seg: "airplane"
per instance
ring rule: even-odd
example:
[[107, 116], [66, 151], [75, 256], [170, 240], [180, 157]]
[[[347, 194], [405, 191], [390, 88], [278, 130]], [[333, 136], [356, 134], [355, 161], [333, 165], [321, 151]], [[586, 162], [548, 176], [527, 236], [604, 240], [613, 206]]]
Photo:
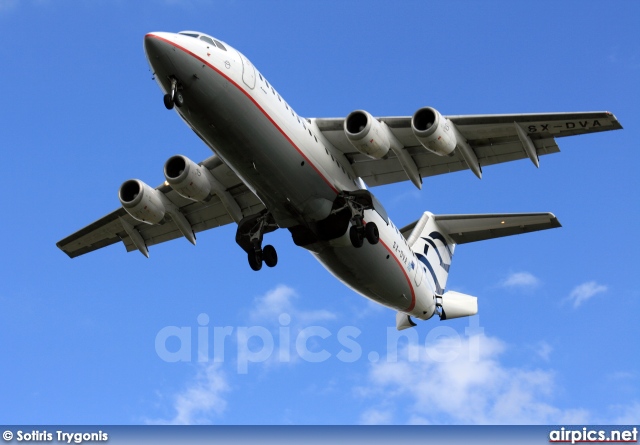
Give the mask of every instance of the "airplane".
[[562, 227], [553, 213], [435, 215], [426, 211], [414, 222], [402, 228], [396, 226], [369, 188], [408, 180], [421, 190], [424, 177], [465, 170], [482, 179], [483, 167], [527, 158], [539, 168], [539, 156], [559, 152], [556, 138], [623, 128], [611, 112], [592, 112], [445, 116], [432, 107], [422, 107], [409, 117], [374, 117], [365, 110], [355, 110], [345, 118], [302, 118], [243, 54], [222, 41], [201, 32], [183, 31], [178, 33], [152, 32], [144, 36], [144, 50], [153, 75], [163, 93], [164, 107], [175, 112], [215, 154], [198, 164], [182, 155], [171, 156], [164, 165], [165, 182], [155, 189], [138, 179], [126, 180], [118, 190], [121, 207], [57, 243], [58, 247], [72, 258], [121, 241], [129, 252], [136, 250], [149, 257], [149, 246], [182, 237], [195, 245], [196, 233], [234, 222], [237, 226], [235, 241], [246, 253], [251, 270], [277, 266], [278, 256], [273, 245], [263, 245], [264, 236], [277, 229], [289, 229], [294, 244], [308, 250], [335, 277], [357, 293], [396, 311], [396, 327], [400, 330], [416, 326], [414, 319], [427, 320], [437, 314], [442, 321], [477, 314], [477, 297], [445, 289], [454, 252], [458, 244]]

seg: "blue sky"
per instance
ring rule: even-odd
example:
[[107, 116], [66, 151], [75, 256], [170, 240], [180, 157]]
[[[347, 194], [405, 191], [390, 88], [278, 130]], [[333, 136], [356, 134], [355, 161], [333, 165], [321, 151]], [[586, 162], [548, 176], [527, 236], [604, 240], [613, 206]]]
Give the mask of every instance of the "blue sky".
[[[0, 0], [0, 63], [3, 75], [1, 122], [3, 169], [2, 267], [0, 271], [0, 419], [7, 424], [135, 424], [154, 423], [285, 424], [431, 423], [440, 424], [567, 423], [640, 423], [640, 371], [637, 342], [640, 299], [637, 283], [639, 232], [638, 142], [640, 57], [637, 2], [418, 2], [64, 1]], [[563, 229], [460, 246], [451, 270], [448, 288], [479, 296], [479, 316], [470, 319], [424, 322], [401, 341], [394, 361], [394, 312], [371, 304], [339, 283], [281, 230], [267, 237], [280, 253], [278, 268], [252, 272], [230, 226], [200, 234], [196, 248], [183, 239], [152, 247], [150, 260], [116, 245], [70, 261], [54, 243], [119, 206], [116, 189], [132, 176], [154, 185], [161, 183], [163, 163], [179, 152], [199, 161], [211, 153], [173, 112], [166, 111], [145, 60], [141, 39], [149, 31], [202, 30], [243, 51], [302, 117], [339, 117], [361, 108], [375, 115], [410, 115], [421, 106], [433, 106], [445, 114], [511, 113], [610, 110], [618, 117], [625, 130], [558, 140], [562, 153], [542, 158], [539, 170], [527, 160], [486, 168], [481, 181], [468, 171], [428, 179], [420, 193], [409, 182], [373, 189], [399, 227], [418, 218], [425, 209], [438, 213], [553, 211]], [[322, 361], [296, 351], [295, 340], [311, 333], [330, 336], [309, 338], [309, 353], [329, 353]], [[155, 341], [171, 331], [191, 338], [191, 349], [172, 336], [159, 350]], [[182, 350], [190, 360], [170, 362], [165, 354]], [[223, 355], [218, 343], [225, 328], [229, 333]], [[353, 350], [338, 338], [350, 334]]]

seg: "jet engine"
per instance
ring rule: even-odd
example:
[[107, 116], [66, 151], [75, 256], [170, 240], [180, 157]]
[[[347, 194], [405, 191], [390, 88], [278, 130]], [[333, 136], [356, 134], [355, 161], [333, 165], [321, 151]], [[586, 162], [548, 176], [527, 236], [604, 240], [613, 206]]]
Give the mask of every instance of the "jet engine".
[[204, 201], [211, 193], [211, 185], [207, 177], [208, 171], [185, 156], [177, 155], [168, 159], [164, 166], [164, 173], [166, 180], [169, 184], [177, 193], [186, 198], [195, 201]]
[[145, 183], [137, 179], [132, 179], [124, 182], [119, 189], [119, 199], [124, 209], [136, 220], [150, 224], [157, 224], [161, 222], [165, 216], [166, 210], [162, 200], [162, 194]]
[[367, 112], [362, 110], [356, 110], [349, 114], [344, 122], [344, 131], [349, 141], [358, 151], [371, 158], [376, 159], [384, 158], [390, 150], [392, 138], [389, 134], [389, 130]]
[[436, 110], [430, 107], [426, 107], [418, 110], [413, 116], [411, 120], [411, 127], [414, 134], [424, 148], [440, 156], [450, 155], [457, 146], [457, 141], [453, 130], [446, 119]]

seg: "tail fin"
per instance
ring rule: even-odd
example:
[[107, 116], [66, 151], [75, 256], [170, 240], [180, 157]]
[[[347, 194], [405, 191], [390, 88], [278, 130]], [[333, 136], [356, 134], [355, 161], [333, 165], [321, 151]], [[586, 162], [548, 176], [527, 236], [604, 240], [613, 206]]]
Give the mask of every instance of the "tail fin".
[[425, 212], [419, 220], [401, 230], [404, 236], [412, 229], [410, 236], [407, 239], [407, 243], [418, 259], [423, 264], [427, 271], [426, 275], [431, 277], [435, 293], [439, 295], [443, 294], [446, 287], [449, 271], [456, 243], [439, 227], [433, 214], [429, 212]]
[[560, 223], [552, 213], [487, 214], [451, 215], [435, 215], [426, 211], [419, 220], [401, 229], [401, 233], [406, 237], [409, 246], [426, 268], [433, 280], [435, 292], [439, 295], [443, 294], [445, 288], [454, 251], [457, 244], [461, 244], [495, 238], [560, 227]]

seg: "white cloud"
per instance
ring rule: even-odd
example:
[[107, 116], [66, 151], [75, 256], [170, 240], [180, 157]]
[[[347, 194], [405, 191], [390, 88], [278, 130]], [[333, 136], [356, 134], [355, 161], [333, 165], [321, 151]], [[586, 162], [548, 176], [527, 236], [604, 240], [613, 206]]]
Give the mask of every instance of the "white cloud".
[[567, 299], [573, 302], [574, 309], [578, 307], [583, 303], [596, 295], [600, 293], [606, 292], [608, 290], [607, 286], [597, 284], [595, 281], [590, 281], [575, 287], [572, 291]]
[[510, 288], [517, 288], [532, 289], [538, 286], [540, 283], [539, 279], [532, 274], [528, 272], [517, 272], [511, 274], [506, 278], [499, 283], [499, 287]]
[[391, 424], [393, 419], [393, 413], [389, 411], [377, 409], [371, 409], [364, 412], [361, 416], [360, 420], [360, 424], [367, 425], [380, 425]]
[[635, 373], [626, 371], [617, 371], [612, 373], [607, 376], [609, 379], [616, 380], [628, 380], [635, 379], [636, 375]]
[[629, 405], [623, 406], [618, 406], [614, 407], [618, 414], [611, 423], [621, 425], [636, 425], [640, 424], [640, 402], [636, 402]]
[[329, 311], [323, 309], [319, 310], [301, 310], [296, 308], [293, 303], [299, 296], [295, 290], [285, 285], [278, 285], [276, 288], [255, 299], [253, 303], [253, 308], [250, 314], [250, 318], [255, 321], [273, 321], [277, 322], [281, 314], [286, 314], [290, 315], [293, 322], [306, 324], [320, 321], [336, 319], [336, 315]]
[[210, 424], [215, 416], [221, 414], [226, 408], [226, 400], [221, 396], [230, 389], [226, 379], [218, 363], [200, 364], [196, 377], [182, 391], [174, 396], [172, 408], [175, 412], [175, 416], [168, 420], [152, 420], [147, 423], [154, 424], [184, 425], [201, 424]]
[[[505, 367], [497, 360], [507, 347], [503, 342], [494, 337], [476, 336], [462, 339], [443, 338], [426, 347], [411, 345], [407, 349], [415, 348], [419, 350], [404, 352], [418, 354], [419, 360], [411, 362], [405, 361], [389, 362], [384, 360], [372, 366], [368, 375], [365, 389], [358, 391], [366, 397], [381, 397], [381, 407], [374, 404], [361, 417], [362, 422], [396, 423], [394, 422], [469, 424], [540, 424], [585, 423], [590, 414], [584, 409], [563, 409], [553, 405], [551, 401], [555, 387], [554, 373], [546, 370]], [[388, 407], [394, 402], [400, 407], [395, 410]]]
[[539, 342], [535, 349], [536, 354], [543, 360], [545, 361], [549, 361], [551, 353], [553, 352], [553, 347], [546, 342], [544, 341], [540, 341], [542, 342]]

